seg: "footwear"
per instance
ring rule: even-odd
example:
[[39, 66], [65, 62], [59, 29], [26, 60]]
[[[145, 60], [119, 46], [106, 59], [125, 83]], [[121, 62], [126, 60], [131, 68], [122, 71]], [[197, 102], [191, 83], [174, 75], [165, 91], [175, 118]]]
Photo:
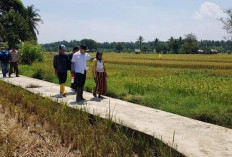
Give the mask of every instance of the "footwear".
[[20, 77], [18, 74], [16, 77]]
[[101, 97], [101, 92], [99, 92], [98, 98], [103, 99], [102, 95]]
[[63, 94], [62, 87], [61, 83], [60, 86], [60, 94]]
[[63, 84], [61, 84], [60, 87], [60, 94], [61, 92], [63, 96], [66, 97], [65, 85]]
[[81, 88], [77, 88], [76, 101], [76, 102], [80, 102], [81, 100], [81, 96], [80, 98], [81, 92]]
[[93, 91], [93, 96], [96, 97], [97, 97], [96, 90], [96, 88], [94, 88]]
[[80, 99], [83, 101], [87, 100], [83, 98], [83, 88], [81, 88], [80, 93]]

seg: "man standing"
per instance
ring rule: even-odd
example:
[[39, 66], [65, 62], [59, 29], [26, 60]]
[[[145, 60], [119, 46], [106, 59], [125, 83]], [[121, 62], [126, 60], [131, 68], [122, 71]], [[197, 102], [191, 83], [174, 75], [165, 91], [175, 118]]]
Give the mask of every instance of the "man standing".
[[65, 98], [66, 94], [65, 87], [65, 83], [67, 79], [67, 74], [69, 63], [68, 55], [65, 53], [66, 49], [65, 45], [60, 45], [59, 48], [59, 52], [54, 56], [53, 63], [54, 68], [56, 76], [58, 77], [60, 86], [60, 94], [62, 94]]
[[85, 100], [83, 97], [83, 92], [84, 86], [86, 79], [86, 72], [88, 69], [86, 65], [86, 61], [89, 60], [93, 59], [86, 51], [87, 47], [81, 44], [80, 51], [74, 54], [72, 60], [72, 61], [74, 64], [75, 76], [75, 80], [77, 88], [77, 92], [76, 101], [79, 102]]
[[3, 75], [3, 79], [4, 77], [5, 79], [8, 72], [8, 65], [11, 58], [10, 54], [6, 49], [5, 47], [0, 48], [2, 49], [0, 52], [0, 58], [2, 70]]
[[69, 64], [70, 68], [69, 66], [69, 70], [71, 70], [71, 87], [74, 92], [76, 92], [76, 87], [77, 89], [75, 81], [75, 76], [74, 63], [72, 63], [72, 59], [74, 54], [79, 51], [79, 47], [74, 47], [72, 53], [68, 55], [70, 63]]
[[16, 75], [16, 77], [19, 77], [18, 65], [19, 63], [19, 56], [18, 52], [14, 46], [10, 52], [11, 57], [10, 64], [10, 68], [9, 77], [11, 77], [11, 74], [13, 73], [13, 69], [14, 67], [14, 71]]

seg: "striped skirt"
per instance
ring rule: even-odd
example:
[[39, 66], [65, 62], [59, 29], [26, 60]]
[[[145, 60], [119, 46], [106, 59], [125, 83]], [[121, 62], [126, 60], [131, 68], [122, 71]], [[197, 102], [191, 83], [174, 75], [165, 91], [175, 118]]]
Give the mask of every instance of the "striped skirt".
[[98, 88], [96, 88], [98, 92], [101, 92], [101, 94], [105, 95], [107, 90], [107, 86], [106, 73], [104, 72], [97, 72], [96, 75], [96, 87]]

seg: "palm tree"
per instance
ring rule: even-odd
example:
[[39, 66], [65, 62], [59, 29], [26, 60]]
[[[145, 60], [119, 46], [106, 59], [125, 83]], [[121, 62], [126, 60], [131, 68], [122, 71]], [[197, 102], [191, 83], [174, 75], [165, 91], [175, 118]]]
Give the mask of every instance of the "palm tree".
[[140, 37], [136, 40], [139, 42], [140, 46], [140, 51], [141, 49], [142, 43], [144, 40], [143, 36], [138, 36]]
[[27, 15], [29, 24], [29, 28], [33, 36], [34, 40], [38, 41], [37, 40], [37, 34], [39, 34], [39, 32], [37, 28], [39, 25], [39, 23], [43, 23], [43, 20], [42, 20], [40, 15], [38, 14], [39, 10], [40, 9], [37, 9], [33, 6], [35, 5], [30, 5], [32, 6], [28, 6], [26, 10]]
[[139, 36], [138, 41], [140, 44], [144, 41], [144, 40], [143, 36]]

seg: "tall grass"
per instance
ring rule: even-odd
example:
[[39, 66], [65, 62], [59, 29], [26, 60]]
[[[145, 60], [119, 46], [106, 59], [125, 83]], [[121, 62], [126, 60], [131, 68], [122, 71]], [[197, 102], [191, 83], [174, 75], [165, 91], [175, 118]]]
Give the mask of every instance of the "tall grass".
[[[70, 150], [80, 150], [82, 156], [166, 156], [182, 156], [152, 137], [134, 131], [115, 124], [111, 121], [102, 119], [95, 116], [91, 116], [84, 111], [72, 109], [64, 105], [53, 102], [50, 100], [30, 93], [18, 87], [14, 87], [4, 82], [0, 81], [0, 101], [3, 106], [8, 109], [12, 116], [16, 117], [23, 127], [27, 127], [29, 123], [33, 123], [42, 125], [49, 124], [51, 132], [60, 135], [61, 139], [61, 143], [65, 146], [70, 148]], [[31, 121], [30, 118], [33, 114], [35, 120]]]
[[[232, 61], [232, 56], [223, 54], [215, 55], [163, 55], [160, 60], [157, 55], [144, 55], [120, 54], [110, 53], [103, 56], [107, 64], [106, 64], [108, 75], [108, 90], [107, 95], [113, 97], [136, 103], [154, 108], [159, 109], [192, 118], [211, 123], [227, 127], [232, 128], [232, 85], [232, 64], [230, 60]], [[40, 68], [43, 72], [43, 80], [58, 83], [58, 81], [54, 74], [52, 63], [52, 56], [55, 55], [46, 53], [46, 58], [44, 63], [35, 63], [30, 67], [22, 65], [20, 67], [21, 74], [32, 77]], [[90, 91], [91, 92], [95, 84], [94, 83], [91, 72], [88, 72], [85, 90]], [[66, 84], [66, 85], [70, 86], [70, 76]], [[88, 66], [91, 66], [90, 61]], [[155, 67], [157, 64], [160, 66]]]

